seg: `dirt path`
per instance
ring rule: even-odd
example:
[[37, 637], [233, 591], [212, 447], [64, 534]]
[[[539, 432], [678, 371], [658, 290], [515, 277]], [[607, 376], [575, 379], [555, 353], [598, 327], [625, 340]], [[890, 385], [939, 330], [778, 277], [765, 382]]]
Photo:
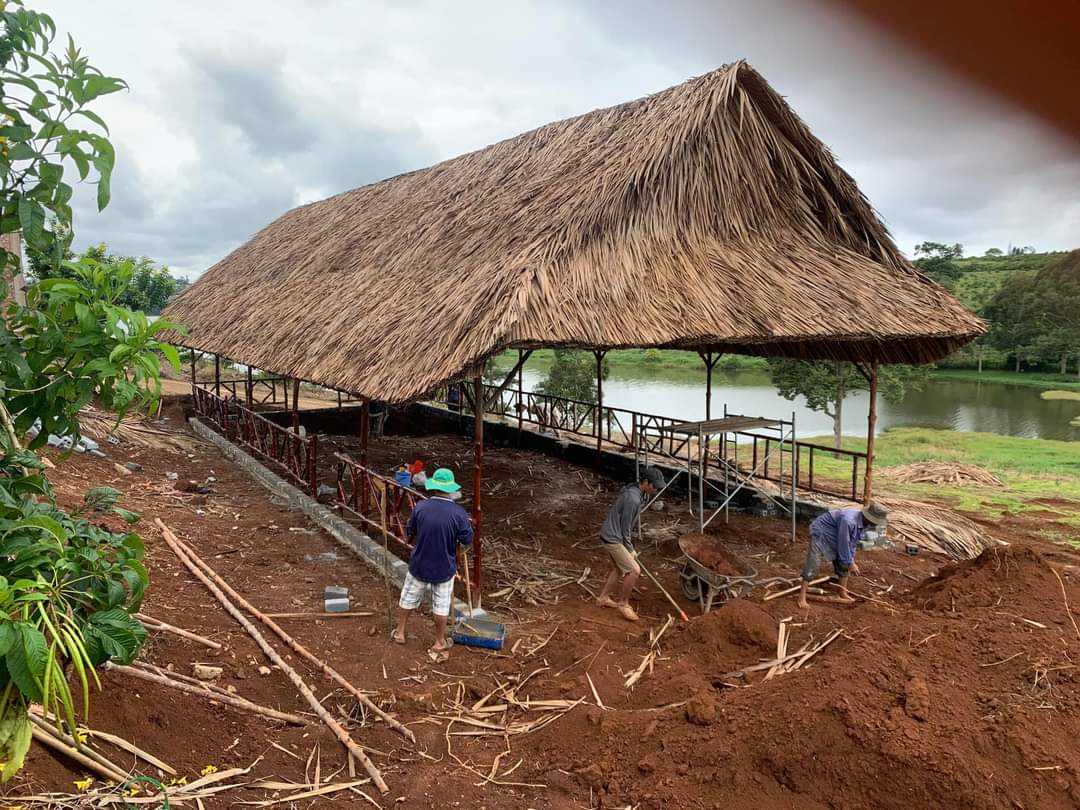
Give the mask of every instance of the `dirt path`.
[[[945, 565], [940, 558], [884, 552], [863, 555], [859, 591], [880, 600], [848, 608], [821, 605], [800, 616], [792, 600], [736, 601], [664, 634], [654, 661], [633, 690], [623, 684], [650, 650], [649, 637], [672, 611], [655, 588], [646, 585], [636, 601], [644, 621], [632, 626], [596, 605], [577, 581], [551, 590], [514, 587], [520, 565], [561, 566], [595, 590], [607, 564], [594, 536], [617, 485], [557, 460], [503, 449], [489, 453], [485, 500], [489, 577], [486, 603], [512, 618], [510, 646], [500, 653], [457, 648], [447, 663], [433, 666], [424, 655], [431, 630], [420, 621], [406, 647], [389, 644], [382, 581], [375, 573], [267, 494], [210, 446], [195, 440], [190, 455], [108, 446], [109, 459], [75, 455], [54, 472], [61, 501], [72, 506], [90, 486], [108, 483], [125, 493], [121, 505], [141, 513], [151, 581], [145, 613], [223, 642], [220, 655], [172, 636], [152, 635], [142, 659], [189, 674], [195, 661], [224, 667], [222, 684], [259, 703], [302, 714], [309, 709], [281, 672], [258, 673], [265, 661], [252, 641], [178, 561], [151, 525], [160, 516], [244, 596], [267, 612], [319, 611], [324, 585], [346, 585], [356, 610], [372, 610], [373, 617], [287, 621], [285, 627], [416, 732], [415, 748], [381, 723], [363, 719], [348, 695], [292, 656], [286, 656], [374, 756], [392, 790], [379, 806], [413, 808], [783, 808], [935, 806], [1065, 808], [1080, 802], [1078, 662], [1080, 647], [1046, 558], [1024, 546], [925, 578]], [[107, 674], [93, 701], [90, 726], [123, 735], [193, 778], [206, 766], [254, 766], [252, 776], [302, 781], [318, 759], [323, 781], [347, 764], [342, 747], [319, 725], [285, 727], [118, 674]], [[763, 575], [795, 575], [805, 550], [787, 543], [784, 521], [736, 515], [721, 533], [727, 548], [753, 562]], [[793, 616], [792, 650], [843, 627], [842, 635], [803, 669], [767, 680], [728, 674], [775, 655], [777, 619]], [[677, 535], [693, 525], [675, 501], [664, 513], [649, 513], [645, 560], [678, 592]], [[468, 473], [468, 449], [460, 439], [389, 437], [372, 449], [375, 462], [389, 465], [413, 455]], [[81, 773], [35, 745], [24, 773], [5, 789], [7, 797], [35, 790], [70, 790]], [[1053, 549], [1071, 604], [1080, 607], [1076, 554]], [[210, 807], [266, 798], [266, 791], [230, 790]], [[210, 486], [206, 495], [178, 492], [169, 474]], [[568, 712], [536, 708], [540, 700], [580, 702]], [[122, 476], [113, 462], [142, 463], [142, 472]], [[371, 806], [356, 794], [343, 794], [338, 806]], [[489, 694], [481, 715], [467, 712]]]

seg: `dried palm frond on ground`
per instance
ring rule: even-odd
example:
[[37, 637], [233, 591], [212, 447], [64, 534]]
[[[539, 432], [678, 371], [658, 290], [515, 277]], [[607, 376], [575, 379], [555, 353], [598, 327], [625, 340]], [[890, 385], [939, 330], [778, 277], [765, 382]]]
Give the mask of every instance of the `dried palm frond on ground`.
[[933, 552], [941, 553], [958, 560], [974, 558], [987, 549], [1001, 544], [977, 524], [948, 508], [918, 501], [878, 498], [890, 511], [888, 529], [890, 537], [914, 544]]
[[916, 462], [899, 466], [882, 468], [880, 472], [882, 476], [900, 483], [969, 486], [1001, 487], [1005, 484], [994, 475], [979, 465], [949, 462]]
[[118, 422], [115, 415], [101, 411], [92, 407], [86, 407], [80, 413], [80, 423], [82, 432], [100, 442], [105, 442], [110, 435], [130, 444], [153, 449], [189, 453], [196, 443], [189, 435], [165, 426], [162, 422], [154, 421], [140, 413], [128, 413]]
[[[879, 497], [875, 499], [889, 509], [887, 534], [892, 540], [914, 544], [929, 551], [943, 554], [958, 560], [974, 558], [984, 550], [1002, 544], [980, 526], [969, 519], [946, 507], [924, 502], [904, 499]], [[824, 506], [831, 509], [848, 508], [859, 505], [850, 501], [813, 493], [799, 491], [799, 502]], [[776, 497], [783, 498], [789, 494], [772, 482], [755, 480], [755, 487], [763, 490]]]
[[541, 554], [538, 550], [518, 546], [512, 541], [496, 536], [489, 536], [484, 539], [485, 564], [488, 574], [497, 584], [497, 588], [489, 598], [509, 600], [515, 596], [530, 605], [553, 604], [560, 599], [554, 592], [568, 585], [584, 583], [590, 572], [589, 568], [579, 569], [567, 561]]

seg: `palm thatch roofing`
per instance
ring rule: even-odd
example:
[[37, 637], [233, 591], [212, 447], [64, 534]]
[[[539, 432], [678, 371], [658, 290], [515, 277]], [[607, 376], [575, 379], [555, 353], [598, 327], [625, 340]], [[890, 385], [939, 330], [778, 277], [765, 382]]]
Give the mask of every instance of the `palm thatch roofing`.
[[407, 401], [474, 370], [488, 356], [511, 347], [682, 348], [818, 359], [911, 363], [937, 360], [982, 333], [984, 324], [952, 297], [909, 265], [853, 180], [753, 67], [739, 62], [648, 97], [556, 122], [457, 158], [290, 210], [214, 266], [170, 305], [164, 314], [189, 330], [170, 338], [179, 345], [216, 353], [249, 365], [385, 401]]

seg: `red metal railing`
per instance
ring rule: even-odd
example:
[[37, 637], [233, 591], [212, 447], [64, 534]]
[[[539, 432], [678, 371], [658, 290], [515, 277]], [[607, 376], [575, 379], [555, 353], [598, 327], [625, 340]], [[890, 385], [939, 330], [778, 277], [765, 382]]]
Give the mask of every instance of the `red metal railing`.
[[194, 409], [199, 415], [216, 426], [228, 439], [244, 447], [274, 468], [284, 473], [313, 497], [317, 497], [319, 484], [318, 469], [318, 437], [314, 434], [303, 436], [264, 417], [243, 405], [233, 397], [220, 397], [199, 385], [192, 386]]
[[351, 517], [358, 521], [363, 527], [380, 532], [385, 528], [388, 537], [407, 550], [412, 548], [405, 529], [408, 517], [419, 500], [427, 499], [425, 495], [414, 489], [400, 484], [393, 479], [376, 473], [343, 454], [335, 453], [336, 463], [336, 506], [343, 517]]
[[[385, 531], [387, 540], [411, 553], [413, 546], [408, 537], [406, 528], [409, 517], [419, 501], [427, 499], [426, 495], [389, 477], [378, 474], [344, 454], [336, 453], [336, 496], [335, 505], [343, 518], [351, 519], [360, 526], [380, 535]], [[479, 573], [474, 565], [472, 587], [479, 592], [481, 581]], [[479, 538], [474, 538], [473, 555], [477, 553]], [[464, 583], [463, 574], [459, 569], [456, 574], [457, 579]]]
[[[555, 430], [592, 439], [600, 438], [618, 450], [633, 452], [638, 447], [654, 454], [663, 454], [685, 462], [688, 454], [697, 453], [691, 437], [671, 430], [672, 426], [688, 420], [604, 406], [598, 410], [595, 404], [539, 393], [487, 385], [485, 400], [485, 413], [495, 416], [503, 416], [536, 426], [542, 430]], [[866, 460], [866, 453], [799, 441], [782, 440], [777, 436], [740, 431], [735, 434], [748, 440], [749, 448], [743, 451], [743, 457], [753, 471], [779, 444], [780, 452], [773, 456], [774, 463], [765, 462], [755, 476], [783, 485], [790, 485], [793, 468], [799, 471], [799, 486], [805, 490], [859, 501], [859, 470]], [[815, 477], [815, 455], [825, 454], [851, 464], [851, 475], [840, 479]], [[726, 441], [725, 449], [730, 463], [739, 464], [739, 442]], [[710, 453], [709, 464], [719, 469], [723, 464], [720, 456]], [[462, 404], [468, 410], [468, 400]]]

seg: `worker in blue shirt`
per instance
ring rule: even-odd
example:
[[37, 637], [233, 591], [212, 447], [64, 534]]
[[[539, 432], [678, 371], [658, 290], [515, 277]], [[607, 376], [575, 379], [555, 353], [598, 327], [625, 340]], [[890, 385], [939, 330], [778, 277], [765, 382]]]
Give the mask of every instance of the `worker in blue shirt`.
[[859, 544], [868, 529], [878, 529], [887, 523], [887, 510], [877, 502], [872, 502], [863, 508], [836, 509], [823, 513], [812, 522], [810, 528], [811, 537], [807, 556], [802, 573], [802, 582], [798, 603], [799, 608], [808, 610], [807, 591], [809, 582], [816, 577], [822, 562], [831, 562], [834, 574], [838, 579], [840, 591], [839, 601], [854, 602], [847, 590], [847, 581], [849, 574], [859, 575], [859, 569], [854, 559]]
[[397, 626], [392, 636], [393, 642], [405, 644], [408, 618], [430, 590], [436, 640], [428, 652], [432, 660], [441, 661], [449, 656], [446, 630], [452, 601], [458, 543], [469, 546], [473, 539], [473, 529], [468, 515], [463, 508], [454, 502], [453, 496], [461, 490], [451, 470], [440, 467], [424, 484], [430, 497], [417, 503], [407, 523], [406, 534], [414, 544], [399, 601]]

